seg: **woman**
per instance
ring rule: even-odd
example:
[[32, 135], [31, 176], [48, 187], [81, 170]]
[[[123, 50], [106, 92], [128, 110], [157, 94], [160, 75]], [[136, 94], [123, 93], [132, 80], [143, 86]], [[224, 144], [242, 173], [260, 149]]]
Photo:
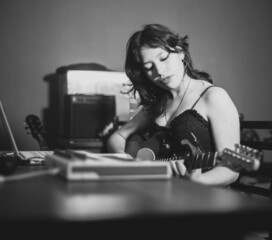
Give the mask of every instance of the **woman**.
[[[159, 151], [162, 155], [182, 153], [191, 145], [183, 145], [181, 141], [187, 139], [197, 149], [210, 152], [221, 151], [225, 148], [234, 149], [234, 145], [240, 142], [239, 121], [239, 114], [233, 102], [226, 91], [220, 87], [214, 86], [210, 75], [204, 72], [196, 70], [193, 66], [188, 49], [187, 36], [181, 37], [162, 25], [156, 24], [148, 24], [140, 31], [135, 32], [130, 38], [127, 44], [127, 51], [125, 65], [125, 71], [132, 84], [132, 91], [139, 96], [139, 102], [142, 107], [136, 115], [109, 137], [107, 146], [109, 152], [125, 152], [128, 140], [136, 133], [143, 133], [148, 132], [148, 137], [158, 136]], [[218, 165], [206, 170], [200, 168], [189, 172], [183, 161], [171, 161], [174, 173], [180, 176], [185, 176], [193, 181], [208, 185], [217, 185], [226, 186], [237, 180], [239, 173], [227, 167]]]

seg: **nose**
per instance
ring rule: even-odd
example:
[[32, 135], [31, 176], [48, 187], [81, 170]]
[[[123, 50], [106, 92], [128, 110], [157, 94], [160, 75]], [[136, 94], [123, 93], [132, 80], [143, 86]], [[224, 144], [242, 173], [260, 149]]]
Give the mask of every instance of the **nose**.
[[166, 75], [166, 70], [164, 66], [162, 65], [156, 65], [156, 70], [157, 74], [160, 78], [164, 78]]
[[165, 74], [166, 73], [160, 73], [158, 74], [161, 79], [162, 77], [162, 79], [166, 77]]

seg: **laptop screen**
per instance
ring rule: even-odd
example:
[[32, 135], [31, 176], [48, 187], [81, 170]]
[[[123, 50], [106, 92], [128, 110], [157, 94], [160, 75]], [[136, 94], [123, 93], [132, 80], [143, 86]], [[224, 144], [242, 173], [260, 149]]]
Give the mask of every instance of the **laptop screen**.
[[0, 99], [0, 114], [5, 128], [10, 139], [12, 146], [12, 150], [13, 150], [15, 155], [18, 156], [19, 156], [18, 146], [17, 148], [17, 146], [13, 135], [8, 121], [1, 101]]

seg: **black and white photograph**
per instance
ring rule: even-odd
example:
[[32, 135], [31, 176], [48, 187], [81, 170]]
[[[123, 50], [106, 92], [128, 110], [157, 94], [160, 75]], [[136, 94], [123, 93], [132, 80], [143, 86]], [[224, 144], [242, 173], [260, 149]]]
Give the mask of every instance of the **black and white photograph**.
[[0, 0], [0, 221], [3, 235], [10, 239], [50, 237], [69, 238], [95, 237], [104, 238], [170, 238], [190, 240], [272, 240], [272, 82], [270, 78], [272, 46], [272, 2], [268, 0], [94, 0]]

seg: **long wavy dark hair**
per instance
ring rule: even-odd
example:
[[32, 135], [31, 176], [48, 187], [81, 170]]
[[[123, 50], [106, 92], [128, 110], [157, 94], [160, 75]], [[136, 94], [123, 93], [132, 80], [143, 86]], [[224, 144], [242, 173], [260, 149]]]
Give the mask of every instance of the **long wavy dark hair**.
[[143, 29], [134, 33], [129, 39], [127, 43], [126, 50], [125, 71], [132, 84], [129, 92], [134, 94], [138, 93], [140, 100], [139, 105], [142, 105], [151, 118], [154, 119], [162, 114], [165, 110], [168, 98], [171, 98], [170, 91], [164, 89], [158, 86], [148, 79], [145, 73], [142, 65], [140, 51], [142, 47], [161, 48], [171, 53], [184, 52], [184, 61], [185, 71], [188, 76], [194, 79], [199, 79], [214, 83], [208, 73], [195, 69], [193, 66], [189, 51], [188, 36], [181, 37], [177, 34], [173, 33], [170, 29], [165, 26], [158, 24], [149, 24], [144, 26]]

